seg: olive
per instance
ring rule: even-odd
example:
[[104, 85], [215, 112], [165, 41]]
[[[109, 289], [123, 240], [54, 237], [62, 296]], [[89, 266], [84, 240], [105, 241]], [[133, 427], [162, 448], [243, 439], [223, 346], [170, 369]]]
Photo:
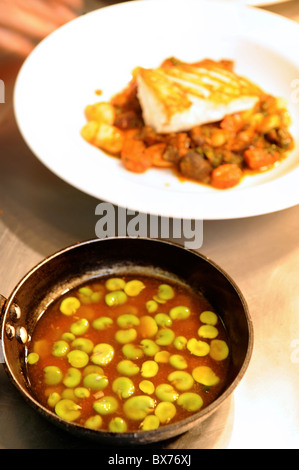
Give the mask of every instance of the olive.
[[66, 387], [71, 388], [78, 386], [81, 380], [82, 375], [79, 369], [72, 367], [68, 369], [66, 374], [63, 380], [63, 383]]
[[62, 399], [68, 399], [73, 401], [76, 402], [78, 401], [78, 399], [75, 395], [74, 393], [74, 389], [70, 388], [67, 388], [62, 391], [61, 396]]
[[166, 300], [161, 298], [157, 295], [154, 295], [153, 298], [153, 300], [159, 304], [165, 304], [166, 302]]
[[91, 356], [90, 359], [94, 364], [102, 366], [105, 365], [109, 364], [112, 360], [114, 356], [114, 348], [110, 345], [107, 343], [98, 343], [94, 348]]
[[158, 345], [165, 346], [172, 344], [175, 338], [175, 334], [171, 329], [167, 328], [163, 328], [159, 330], [156, 336], [156, 342]]
[[93, 292], [90, 297], [90, 301], [93, 303], [99, 302], [102, 299], [103, 295], [101, 292]]
[[125, 356], [129, 359], [135, 360], [138, 359], [142, 358], [144, 356], [144, 352], [142, 348], [136, 345], [132, 344], [128, 343], [130, 344], [126, 344], [122, 347], [122, 351]]
[[172, 324], [172, 320], [169, 315], [168, 315], [164, 313], [157, 313], [154, 318], [158, 326], [165, 327], [170, 327]]
[[177, 400], [179, 396], [179, 394], [171, 384], [166, 383], [162, 383], [157, 386], [155, 392], [155, 393], [158, 399], [162, 401], [173, 402]]
[[104, 375], [104, 370], [99, 366], [92, 364], [90, 364], [85, 367], [82, 372], [83, 376], [89, 375], [89, 374], [93, 373], [97, 373], [99, 375]]
[[177, 390], [182, 391], [186, 391], [192, 388], [193, 384], [194, 384], [194, 380], [191, 374], [185, 371], [175, 371], [170, 373], [167, 377], [169, 381]]
[[62, 381], [63, 377], [62, 371], [57, 366], [53, 366], [49, 365], [51, 366], [46, 366], [44, 369], [44, 380], [47, 385], [56, 385], [60, 383]]
[[176, 414], [176, 407], [172, 402], [162, 401], [162, 402], [158, 403], [157, 407], [156, 407], [154, 412], [157, 417], [162, 424], [166, 424], [172, 420]]
[[160, 349], [160, 348], [153, 340], [149, 339], [144, 339], [142, 340], [141, 340], [140, 344], [142, 347], [143, 351], [146, 356], [154, 356]]
[[89, 360], [89, 358], [88, 354], [84, 351], [78, 350], [77, 349], [70, 351], [67, 355], [68, 363], [69, 361], [70, 365], [76, 368], [80, 368], [84, 367], [88, 364]]
[[55, 406], [55, 412], [59, 417], [68, 421], [74, 421], [78, 419], [80, 417], [81, 413], [81, 407], [73, 401], [69, 399], [63, 399], [59, 401], [58, 401], [56, 405]]
[[86, 352], [88, 355], [93, 350], [94, 346], [94, 344], [90, 339], [86, 338], [76, 338], [71, 344], [72, 348]]
[[192, 374], [193, 377], [195, 381], [202, 384], [206, 386], [213, 386], [219, 383], [220, 380], [215, 373], [210, 367], [206, 366], [198, 366], [193, 369]]
[[61, 339], [65, 341], [70, 342], [74, 340], [75, 339], [75, 335], [73, 333], [69, 332], [66, 332], [62, 334]]
[[113, 320], [110, 317], [104, 316], [94, 320], [92, 323], [92, 327], [97, 330], [104, 330], [108, 328], [113, 324]]
[[87, 331], [89, 327], [89, 323], [87, 319], [82, 318], [82, 319], [79, 320], [75, 322], [70, 326], [70, 330], [75, 336], [79, 336], [83, 335]]
[[94, 415], [96, 416], [91, 416], [85, 421], [84, 425], [86, 428], [93, 429], [100, 429], [102, 426], [103, 420], [101, 416], [99, 415]]
[[117, 277], [115, 278], [111, 278], [106, 281], [105, 284], [106, 289], [110, 291], [118, 291], [123, 289], [126, 283], [122, 278], [117, 278]]
[[109, 382], [108, 378], [104, 375], [100, 374], [96, 372], [92, 372], [87, 375], [83, 378], [83, 385], [88, 388], [92, 390], [96, 390], [96, 391], [105, 389], [108, 386]]
[[158, 329], [158, 327], [154, 318], [148, 315], [143, 315], [145, 316], [140, 317], [140, 323], [138, 329], [142, 338], [148, 338], [152, 337], [157, 333]]
[[39, 360], [39, 354], [35, 353], [36, 352], [31, 352], [30, 354], [29, 352], [27, 359], [27, 363], [31, 365], [36, 364]]
[[115, 338], [118, 343], [125, 344], [130, 343], [136, 339], [137, 337], [137, 333], [136, 329], [132, 328], [128, 328], [130, 329], [126, 329], [118, 330], [115, 334]]
[[154, 410], [155, 406], [155, 400], [149, 396], [145, 395], [138, 395], [129, 398], [124, 404], [123, 409], [124, 413], [129, 419], [136, 420], [143, 420], [148, 414]]
[[181, 355], [177, 354], [172, 354], [174, 355], [170, 355], [169, 360], [170, 365], [175, 368], [178, 369], [186, 369], [188, 366], [186, 359]]
[[174, 307], [170, 310], [169, 314], [172, 320], [179, 320], [186, 319], [190, 316], [191, 312], [189, 308], [186, 306], [180, 306], [182, 305]]
[[141, 291], [145, 288], [145, 284], [142, 281], [138, 280], [131, 280], [126, 283], [124, 287], [124, 292], [129, 296], [135, 296], [139, 295]]
[[154, 385], [151, 381], [147, 380], [142, 380], [139, 384], [139, 389], [144, 393], [148, 395], [149, 395], [153, 394], [155, 390], [155, 386]]
[[134, 384], [130, 378], [126, 377], [118, 377], [113, 381], [112, 386], [112, 390], [116, 393], [119, 398], [128, 398], [132, 395], [134, 394], [135, 388]]
[[142, 431], [146, 431], [153, 430], [159, 428], [160, 424], [160, 421], [158, 417], [154, 415], [147, 415], [141, 423], [140, 425], [140, 429], [144, 430]]
[[48, 355], [51, 354], [51, 350], [52, 346], [50, 342], [46, 339], [41, 339], [39, 340], [35, 340], [33, 344], [33, 352], [38, 354], [40, 358], [44, 358]]
[[105, 301], [108, 306], [116, 306], [124, 304], [127, 300], [127, 296], [126, 293], [120, 290], [116, 290], [118, 291], [112, 291], [105, 295]]
[[167, 284], [163, 284], [165, 283], [161, 284], [160, 284], [158, 288], [158, 297], [163, 300], [169, 300], [173, 298], [175, 294], [173, 287]]
[[83, 287], [81, 293], [79, 288], [78, 293], [78, 297], [81, 303], [82, 304], [84, 305], [92, 303], [91, 302], [91, 294], [89, 295], [84, 294], [85, 290], [84, 292]]
[[72, 297], [67, 297], [63, 299], [60, 305], [60, 312], [67, 316], [73, 315], [78, 309], [81, 305], [80, 300], [76, 297], [70, 296]]
[[159, 367], [156, 361], [149, 360], [144, 362], [143, 363], [141, 367], [141, 376], [146, 378], [150, 378], [155, 376], [158, 373]]
[[157, 311], [158, 307], [158, 303], [154, 300], [150, 300], [146, 302], [146, 309], [149, 313], [153, 313]]
[[190, 338], [192, 339], [188, 340], [187, 347], [188, 350], [193, 354], [197, 356], [206, 356], [208, 353], [209, 355], [210, 348], [209, 344], [203, 341], [199, 340], [198, 340], [195, 338]]
[[93, 291], [90, 287], [84, 286], [85, 287], [81, 287], [78, 289], [78, 293], [81, 294], [82, 294], [82, 296], [90, 297], [92, 295]]
[[138, 326], [140, 322], [138, 317], [134, 315], [130, 314], [122, 314], [124, 315], [120, 315], [117, 319], [117, 324], [121, 329], [131, 328], [135, 326]]
[[117, 366], [117, 371], [121, 374], [127, 376], [131, 376], [136, 375], [139, 371], [140, 370], [139, 366], [130, 360], [123, 360], [119, 362]]
[[93, 409], [98, 413], [101, 415], [106, 415], [114, 413], [118, 408], [119, 404], [116, 398], [112, 396], [104, 396], [98, 400], [93, 403]]
[[48, 398], [47, 403], [51, 408], [54, 408], [56, 404], [61, 398], [60, 394], [58, 392], [54, 392], [50, 394]]
[[174, 347], [179, 350], [182, 350], [186, 348], [187, 343], [187, 339], [183, 336], [178, 336], [174, 339], [173, 343]]
[[78, 398], [80, 399], [87, 398], [90, 396], [90, 393], [88, 389], [84, 387], [76, 387], [74, 390], [74, 395]]
[[200, 317], [201, 322], [211, 325], [215, 326], [216, 325], [218, 321], [218, 317], [214, 312], [210, 311], [205, 311], [201, 313], [199, 319]]
[[124, 419], [120, 417], [115, 417], [109, 422], [108, 427], [109, 431], [114, 432], [121, 433], [126, 431], [127, 429], [127, 425]]
[[121, 315], [134, 315], [136, 318], [139, 314], [139, 308], [134, 305], [132, 305], [129, 303], [122, 305], [118, 310], [118, 314]]
[[215, 326], [209, 325], [202, 325], [198, 330], [198, 335], [201, 337], [209, 339], [213, 339], [217, 337], [218, 335], [218, 330]]
[[154, 357], [154, 360], [159, 363], [165, 363], [165, 364], [169, 362], [170, 352], [165, 350], [164, 350], [157, 352]]
[[99, 301], [102, 297], [102, 293], [100, 292], [93, 292], [93, 290], [91, 288], [87, 287], [83, 287], [79, 289], [78, 290], [78, 295], [81, 302], [81, 303], [86, 304], [94, 303]]
[[222, 340], [213, 339], [210, 344], [210, 355], [214, 360], [219, 361], [225, 360], [228, 356], [229, 354], [229, 350], [228, 346], [226, 342]]
[[195, 412], [199, 410], [202, 407], [203, 403], [202, 397], [198, 394], [193, 392], [183, 392], [179, 397], [177, 401], [177, 404], [187, 411], [190, 412]]

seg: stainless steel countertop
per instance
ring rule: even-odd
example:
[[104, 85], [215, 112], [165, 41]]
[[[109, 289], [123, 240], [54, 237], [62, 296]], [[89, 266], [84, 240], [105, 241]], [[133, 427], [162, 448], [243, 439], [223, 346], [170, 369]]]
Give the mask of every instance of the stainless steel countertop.
[[[253, 449], [257, 448], [274, 449], [280, 448], [291, 449], [299, 448], [299, 349], [296, 355], [299, 342], [299, 291], [298, 287], [299, 271], [299, 206], [266, 215], [237, 220], [205, 221], [203, 227], [203, 244], [200, 251], [208, 256], [230, 274], [242, 291], [247, 301], [252, 318], [255, 335], [254, 351], [247, 373], [229, 401], [204, 423], [178, 438], [154, 446], [163, 449]], [[94, 238], [96, 221], [95, 208], [99, 201], [79, 191], [65, 183], [44, 167], [23, 142], [14, 119], [12, 105], [12, 92], [14, 80], [20, 64], [5, 57], [0, 63], [0, 77], [6, 83], [6, 103], [0, 106], [0, 293], [7, 297], [23, 275], [46, 256], [74, 242]], [[0, 449], [91, 449], [100, 447], [94, 443], [70, 436], [38, 415], [23, 399], [8, 379], [4, 369], [0, 366]], [[299, 21], [299, 4], [297, 0], [268, 6], [263, 8]], [[88, 1], [89, 10], [114, 2]]]

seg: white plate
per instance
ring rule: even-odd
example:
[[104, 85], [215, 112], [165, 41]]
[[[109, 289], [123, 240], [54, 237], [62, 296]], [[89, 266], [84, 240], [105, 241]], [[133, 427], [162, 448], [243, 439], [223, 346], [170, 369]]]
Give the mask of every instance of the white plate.
[[[291, 0], [288, 0], [250, 0], [244, 0], [244, 1], [246, 5], [257, 6], [270, 6], [276, 4], [285, 3], [289, 1]], [[241, 2], [243, 1], [241, 0], [240, 0]], [[234, 1], [236, 0], [231, 0]]]
[[[54, 173], [73, 186], [95, 197], [132, 210], [167, 217], [193, 219], [223, 219], [247, 217], [281, 210], [299, 204], [299, 155], [298, 151], [299, 107], [299, 56], [295, 45], [299, 43], [299, 25], [274, 14], [221, 1], [192, 0], [155, 2], [138, 0], [103, 8], [80, 17], [60, 28], [39, 44], [25, 62], [17, 79], [15, 91], [15, 113], [21, 133], [34, 154]], [[174, 56], [187, 61], [208, 57], [216, 59], [231, 58], [236, 62], [236, 71], [256, 82], [268, 92], [286, 98], [293, 121], [292, 132], [296, 139], [296, 148], [288, 158], [275, 169], [256, 176], [247, 177], [238, 187], [222, 191], [189, 182], [182, 183], [169, 171], [152, 169], [141, 175], [126, 171], [118, 159], [110, 158], [84, 141], [79, 134], [85, 122], [83, 111], [86, 105], [100, 100], [94, 90], [103, 89], [101, 100], [109, 99], [112, 94], [122, 89], [131, 78], [131, 72], [137, 65], [147, 67], [157, 66], [167, 56]]]
[[[292, 0], [221, 0], [224, 2], [236, 3], [244, 5], [255, 6], [270, 6], [276, 4], [285, 3], [290, 1]], [[168, 1], [166, 0], [146, 0], [149, 1], [155, 1], [159, 2], [164, 1]], [[212, 1], [214, 0], [209, 0]]]

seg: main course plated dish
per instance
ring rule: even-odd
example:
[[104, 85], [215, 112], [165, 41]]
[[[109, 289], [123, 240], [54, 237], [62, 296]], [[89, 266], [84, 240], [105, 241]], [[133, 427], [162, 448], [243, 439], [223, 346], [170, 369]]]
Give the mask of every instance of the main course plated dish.
[[268, 94], [249, 80], [235, 73], [233, 61], [205, 59], [190, 64], [173, 57], [165, 59], [159, 67], [152, 69], [137, 67], [132, 74], [132, 79], [125, 89], [113, 96], [109, 102], [98, 102], [86, 105], [85, 112], [87, 122], [81, 130], [81, 135], [86, 141], [107, 153], [120, 159], [127, 170], [137, 173], [142, 173], [152, 167], [172, 169], [179, 178], [195, 181], [219, 189], [226, 189], [236, 186], [246, 174], [261, 172], [272, 168], [285, 158], [294, 145], [293, 138], [288, 129], [290, 125], [290, 117], [283, 100]]
[[31, 341], [27, 358], [28, 375], [32, 386], [39, 401], [62, 418], [90, 428], [116, 432], [156, 429], [166, 424], [179, 421], [207, 406], [218, 397], [224, 387], [230, 359], [227, 333], [221, 320], [204, 297], [179, 283], [170, 283], [164, 279], [151, 276], [128, 277], [128, 275], [93, 280], [73, 290], [54, 303], [42, 317], [37, 325]]

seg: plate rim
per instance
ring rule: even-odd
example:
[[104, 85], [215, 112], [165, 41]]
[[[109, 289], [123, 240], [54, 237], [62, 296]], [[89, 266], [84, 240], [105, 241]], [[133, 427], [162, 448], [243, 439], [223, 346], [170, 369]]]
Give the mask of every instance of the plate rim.
[[[25, 141], [34, 154], [50, 171], [70, 185], [87, 194], [101, 200], [132, 210], [165, 217], [212, 220], [219, 220], [249, 217], [279, 211], [299, 204], [299, 193], [295, 199], [292, 192], [289, 198], [284, 195], [284, 199], [274, 206], [265, 204], [258, 209], [254, 208], [247, 208], [245, 212], [241, 210], [232, 210], [224, 214], [217, 213], [217, 209], [209, 212], [202, 210], [198, 217], [193, 210], [186, 210], [185, 205], [187, 201], [183, 201], [175, 211], [171, 211], [167, 208], [168, 200], [166, 206], [160, 202], [159, 207], [154, 209], [144, 205], [144, 200], [141, 204], [128, 198], [126, 202], [122, 203], [118, 197], [113, 197], [109, 192], [109, 198], [96, 194], [83, 185], [78, 181], [72, 180], [55, 168], [38, 153], [36, 147], [28, 137], [20, 108], [20, 95], [22, 91], [23, 82], [22, 84], [23, 77], [35, 56], [47, 44], [51, 41], [53, 36], [62, 32], [67, 31], [67, 28], [74, 27], [75, 22], [84, 21], [88, 21], [89, 15], [101, 15], [102, 10], [125, 8], [138, 4], [155, 4], [147, 0], [135, 0], [124, 2], [120, 4], [109, 5], [90, 12], [80, 17], [61, 27], [42, 41], [28, 57], [24, 62], [20, 70], [15, 83], [13, 101], [15, 114], [18, 127]], [[242, 4], [234, 4], [233, 8], [237, 8], [242, 12], [254, 11], [254, 15], [266, 18], [275, 18], [275, 20], [286, 25], [295, 24], [297, 27], [297, 23], [272, 12], [261, 10], [254, 7]], [[247, 188], [237, 188], [237, 190], [220, 192], [228, 204], [234, 199], [236, 193], [244, 197], [244, 192], [249, 191], [255, 198], [260, 199], [262, 195], [264, 184]], [[268, 188], [276, 186], [279, 190], [287, 175], [289, 180], [295, 180], [295, 173], [298, 177], [299, 168], [296, 168], [286, 175], [281, 176], [274, 180], [266, 182]], [[219, 190], [212, 194], [200, 194], [204, 205], [207, 198], [215, 204], [214, 199], [219, 199]], [[224, 4], [218, 0], [212, 1], [225, 9], [232, 8], [232, 4]], [[157, 195], [164, 198], [165, 194], [164, 190], [158, 190], [155, 188]], [[196, 6], [197, 2], [193, 0], [184, 0], [184, 4], [188, 3]], [[202, 0], [202, 3], [208, 5], [208, 0]], [[290, 191], [290, 184], [286, 187]], [[136, 189], [143, 184], [139, 183]], [[297, 32], [299, 36], [299, 26]]]

